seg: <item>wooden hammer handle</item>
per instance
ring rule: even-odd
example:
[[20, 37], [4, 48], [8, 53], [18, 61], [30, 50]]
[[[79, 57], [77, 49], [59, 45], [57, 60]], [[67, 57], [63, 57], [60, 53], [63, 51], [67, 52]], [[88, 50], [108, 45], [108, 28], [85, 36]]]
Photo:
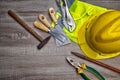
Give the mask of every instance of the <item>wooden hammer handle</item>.
[[15, 20], [24, 28], [29, 32], [40, 41], [43, 41], [43, 38], [34, 31], [23, 19], [19, 17], [20, 16], [16, 14], [13, 10], [9, 10], [8, 13], [11, 17]]

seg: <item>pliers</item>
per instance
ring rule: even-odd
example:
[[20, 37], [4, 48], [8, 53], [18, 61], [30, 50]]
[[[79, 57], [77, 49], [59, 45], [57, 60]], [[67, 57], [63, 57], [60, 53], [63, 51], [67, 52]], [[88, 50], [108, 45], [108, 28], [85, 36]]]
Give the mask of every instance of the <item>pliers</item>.
[[81, 75], [82, 76], [84, 80], [91, 80], [90, 77], [89, 79], [87, 75], [86, 77], [86, 75], [83, 71], [82, 69], [84, 69], [92, 73], [97, 77], [98, 77], [99, 80], [105, 80], [105, 78], [97, 71], [93, 68], [86, 65], [85, 63], [81, 64], [80, 63], [75, 61], [74, 58], [68, 57], [66, 57], [67, 61], [74, 67], [77, 69], [77, 73]]

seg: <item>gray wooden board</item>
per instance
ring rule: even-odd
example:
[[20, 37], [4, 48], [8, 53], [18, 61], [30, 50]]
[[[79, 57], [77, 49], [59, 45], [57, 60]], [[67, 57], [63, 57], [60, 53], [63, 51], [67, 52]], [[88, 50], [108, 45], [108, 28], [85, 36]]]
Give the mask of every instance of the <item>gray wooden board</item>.
[[[84, 62], [93, 67], [101, 73], [106, 79], [107, 80], [119, 80], [120, 78], [120, 74], [114, 72], [94, 64], [74, 56], [70, 54], [70, 51], [74, 51], [82, 53], [80, 50], [79, 46], [73, 43], [70, 44], [59, 48], [56, 47], [55, 42], [53, 38], [51, 38], [47, 45], [40, 50], [37, 50], [36, 46], [40, 43], [31, 35], [25, 30], [9, 16], [8, 16], [7, 12], [9, 9], [13, 9], [35, 30], [44, 38], [48, 36], [50, 34], [41, 31], [35, 28], [34, 29], [33, 22], [38, 19], [39, 12], [40, 13], [42, 13], [46, 15], [49, 21], [51, 21], [51, 20], [48, 15], [48, 8], [51, 7], [57, 8], [55, 1], [56, 0], [0, 0], [0, 80], [83, 80], [80, 75], [76, 73], [75, 69], [68, 64], [65, 59], [66, 56], [71, 56], [75, 58], [80, 62], [82, 63]], [[118, 0], [81, 0], [92, 4], [93, 4], [113, 9], [117, 9], [120, 10], [120, 1]], [[115, 58], [104, 60], [99, 60], [101, 61], [115, 67], [120, 69], [120, 57], [115, 57]], [[95, 76], [85, 71], [89, 77], [90, 76], [93, 80], [97, 80]]]

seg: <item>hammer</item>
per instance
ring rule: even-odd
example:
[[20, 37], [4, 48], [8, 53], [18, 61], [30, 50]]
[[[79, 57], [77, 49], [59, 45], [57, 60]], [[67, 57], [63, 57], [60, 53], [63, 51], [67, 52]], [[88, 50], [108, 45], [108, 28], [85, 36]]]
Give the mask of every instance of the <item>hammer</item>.
[[18, 15], [12, 10], [8, 10], [8, 14], [15, 20], [24, 28], [30, 33], [38, 40], [40, 41], [40, 44], [36, 47], [39, 49], [40, 49], [46, 44], [48, 44], [46, 43], [50, 40], [51, 36], [48, 36], [48, 37], [44, 39], [39, 35], [38, 34], [38, 33], [33, 30], [24, 20], [19, 17], [19, 15]]

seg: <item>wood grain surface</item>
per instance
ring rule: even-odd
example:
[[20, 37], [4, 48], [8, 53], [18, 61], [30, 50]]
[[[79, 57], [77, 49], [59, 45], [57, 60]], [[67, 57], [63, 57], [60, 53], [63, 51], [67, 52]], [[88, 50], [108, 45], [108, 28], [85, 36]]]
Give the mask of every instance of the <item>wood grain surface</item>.
[[[78, 45], [72, 43], [68, 45], [61, 47], [56, 47], [55, 42], [53, 38], [52, 37], [46, 46], [45, 46], [40, 50], [39, 51], [36, 47], [39, 43], [39, 41], [38, 41], [24, 29], [6, 13], [9, 9], [13, 9], [35, 30], [44, 38], [45, 38], [50, 35], [49, 34], [44, 32], [37, 29], [33, 26], [33, 22], [38, 19], [38, 14], [43, 13], [48, 19], [51, 23], [51, 20], [48, 14], [48, 9], [49, 7], [53, 7], [57, 10], [57, 6], [55, 0], [0, 0], [0, 80], [83, 80], [81, 76], [77, 74], [74, 68], [68, 64], [66, 60], [65, 59], [66, 56], [71, 56], [75, 58], [81, 63], [85, 62], [88, 65], [94, 68], [100, 72], [106, 79], [107, 80], [119, 80], [120, 78], [120, 74], [114, 72], [94, 64], [79, 58], [75, 57], [75, 56], [70, 54], [70, 51], [74, 51], [82, 53]], [[120, 1], [118, 0], [81, 0], [89, 3], [104, 7], [108, 7], [107, 8], [120, 10]], [[120, 69], [120, 56], [111, 59], [101, 60], [99, 60], [105, 63]], [[86, 74], [92, 78], [92, 80], [97, 80], [97, 78], [93, 75], [86, 71], [85, 72]]]

